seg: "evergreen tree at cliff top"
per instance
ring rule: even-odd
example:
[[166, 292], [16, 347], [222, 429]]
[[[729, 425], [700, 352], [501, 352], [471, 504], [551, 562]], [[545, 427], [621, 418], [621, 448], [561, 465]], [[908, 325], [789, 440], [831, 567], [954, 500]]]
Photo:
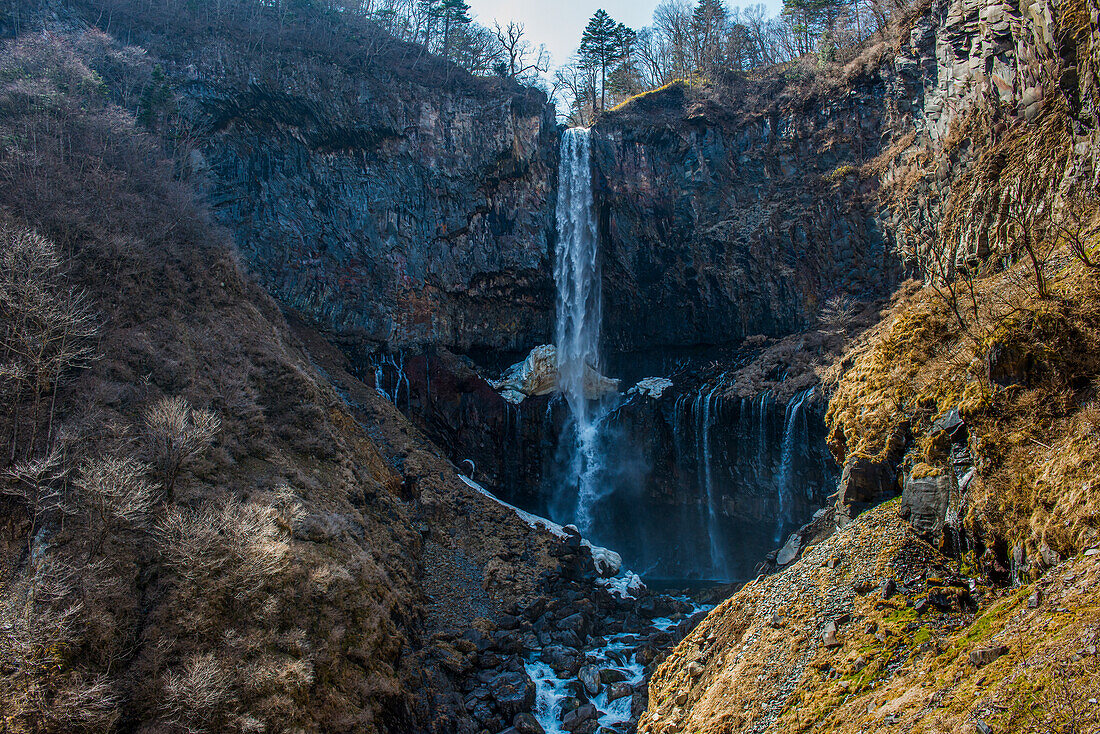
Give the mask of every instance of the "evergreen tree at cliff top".
[[[635, 40], [635, 32], [624, 25], [613, 20], [603, 9], [599, 9], [591, 18], [583, 34], [579, 51], [583, 64], [592, 69], [598, 69], [600, 73], [600, 109], [604, 109], [606, 102], [606, 85], [609, 68], [629, 57]], [[593, 92], [593, 107], [595, 108], [595, 92]]]

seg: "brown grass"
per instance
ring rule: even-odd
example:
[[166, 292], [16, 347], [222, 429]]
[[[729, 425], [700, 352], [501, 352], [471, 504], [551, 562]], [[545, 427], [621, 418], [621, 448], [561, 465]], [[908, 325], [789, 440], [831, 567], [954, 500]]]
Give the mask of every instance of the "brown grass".
[[[1100, 496], [1091, 483], [1100, 459], [1095, 425], [1100, 413], [1094, 400], [1100, 368], [1100, 284], [1094, 272], [1062, 255], [1051, 271], [1052, 297], [1041, 300], [1030, 285], [1024, 262], [976, 282], [977, 316], [965, 311], [969, 333], [962, 332], [950, 307], [929, 287], [899, 300], [883, 324], [848, 356], [854, 364], [840, 379], [827, 416], [834, 454], [884, 457], [889, 435], [906, 424], [914, 440], [904, 466], [910, 471], [922, 465], [943, 467], [947, 458], [930, 433], [931, 421], [951, 408], [959, 408], [971, 430], [971, 446], [980, 472], [971, 490], [969, 523], [972, 530], [990, 544], [997, 539], [1024, 544], [1034, 552], [1044, 543], [1065, 555], [1095, 542], [1100, 521]], [[1021, 383], [1004, 389], [988, 381], [985, 359], [994, 342], [1029, 358], [1033, 365]]]

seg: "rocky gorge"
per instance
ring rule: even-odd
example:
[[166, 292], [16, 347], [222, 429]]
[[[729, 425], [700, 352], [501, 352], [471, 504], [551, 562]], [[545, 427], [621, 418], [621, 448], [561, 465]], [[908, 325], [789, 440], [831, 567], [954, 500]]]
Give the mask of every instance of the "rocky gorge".
[[[722, 79], [674, 81], [602, 113], [590, 128], [564, 128], [544, 93], [502, 77], [478, 77], [377, 29], [337, 31], [307, 52], [295, 38], [235, 36], [232, 14], [206, 26], [189, 5], [82, 0], [0, 13], [8, 60], [0, 64], [0, 223], [7, 245], [24, 228], [56, 241], [73, 283], [100, 314], [99, 355], [54, 385], [45, 435], [67, 458], [5, 464], [4, 486], [50, 486], [52, 494], [4, 491], [3, 570], [5, 630], [45, 630], [42, 648], [0, 646], [5, 730], [104, 731], [673, 732], [814, 730], [1022, 731], [1061, 706], [1059, 680], [1092, 691], [1097, 626], [1088, 586], [1099, 535], [1095, 496], [1095, 383], [1100, 370], [1092, 212], [1096, 175], [1098, 10], [1090, 2], [935, 0], [898, 9], [887, 31], [836, 60], [818, 54]], [[173, 397], [208, 410], [218, 425], [174, 464], [157, 453], [151, 406]], [[81, 498], [99, 455], [136, 462], [130, 472], [165, 490], [131, 513]], [[33, 458], [42, 400], [16, 392], [4, 431]], [[99, 696], [86, 720], [63, 711]], [[187, 408], [177, 422], [186, 435], [201, 412]], [[1039, 629], [1048, 634], [1032, 655], [1024, 642]]]

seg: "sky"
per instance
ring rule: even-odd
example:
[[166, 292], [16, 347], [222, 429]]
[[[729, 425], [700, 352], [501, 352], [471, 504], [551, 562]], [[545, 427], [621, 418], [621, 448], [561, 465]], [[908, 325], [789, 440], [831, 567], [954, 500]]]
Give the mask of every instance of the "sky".
[[[511, 20], [524, 23], [529, 39], [536, 45], [545, 44], [552, 56], [552, 63], [555, 68], [566, 62], [577, 47], [585, 25], [596, 10], [602, 7], [615, 20], [636, 30], [650, 24], [653, 11], [661, 0], [467, 0], [479, 23], [491, 27], [495, 19], [504, 24]], [[764, 1], [773, 15], [781, 5], [781, 0], [733, 0], [726, 5], [745, 5]]]

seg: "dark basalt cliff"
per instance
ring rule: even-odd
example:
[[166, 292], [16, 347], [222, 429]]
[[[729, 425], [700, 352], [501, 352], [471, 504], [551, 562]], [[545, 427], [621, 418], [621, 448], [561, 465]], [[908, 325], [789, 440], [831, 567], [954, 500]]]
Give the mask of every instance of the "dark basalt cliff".
[[874, 188], [857, 180], [853, 163], [875, 154], [883, 129], [882, 102], [885, 86], [880, 76], [869, 76], [836, 93], [812, 94], [779, 72], [774, 79], [755, 82], [740, 81], [720, 90], [692, 88], [680, 82], [637, 99], [599, 121], [595, 160], [604, 251], [604, 334], [609, 349], [628, 353], [734, 343], [754, 334], [785, 335], [812, 325], [826, 298], [836, 295], [866, 296], [888, 292], [901, 273], [868, 193]]
[[455, 349], [519, 351], [546, 339], [552, 325], [553, 291], [549, 265], [557, 143], [553, 112], [540, 92], [490, 80], [442, 86], [392, 80], [379, 73], [359, 79], [335, 99], [257, 85], [242, 87], [219, 79], [196, 79], [185, 88], [195, 116], [210, 132], [192, 158], [196, 166], [207, 167], [212, 183], [208, 194], [220, 218], [235, 232], [239, 248], [264, 284], [282, 301], [342, 338], [370, 348], [441, 344]]

